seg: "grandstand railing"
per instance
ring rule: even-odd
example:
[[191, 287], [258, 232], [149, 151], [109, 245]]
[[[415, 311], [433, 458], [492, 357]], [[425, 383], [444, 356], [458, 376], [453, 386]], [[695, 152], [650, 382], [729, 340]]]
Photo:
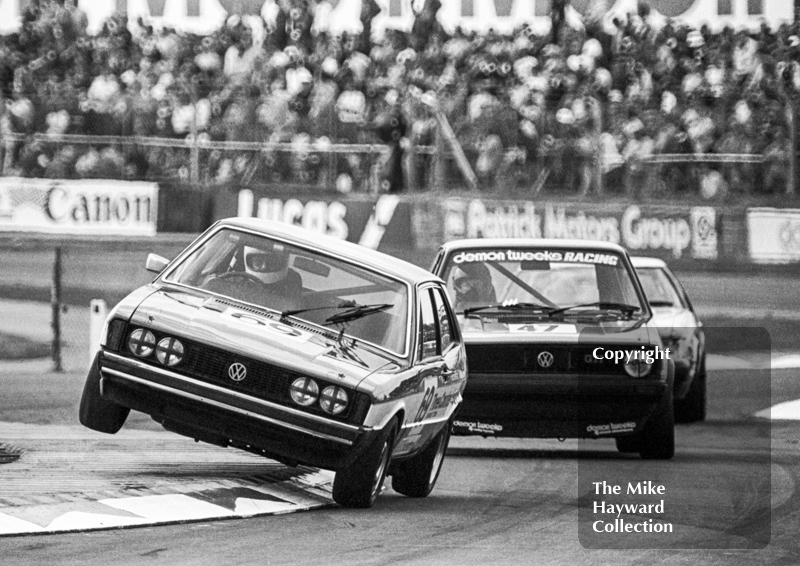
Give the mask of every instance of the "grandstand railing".
[[[5, 134], [3, 141], [4, 159], [0, 161], [1, 175], [40, 176], [44, 168], [38, 167], [39, 175], [21, 171], [21, 145], [48, 147], [46, 153], [51, 160], [57, 150], [68, 145], [93, 149], [116, 148], [124, 159], [129, 160], [134, 152], [144, 153], [145, 169], [123, 172], [121, 177], [132, 180], [179, 181], [207, 186], [222, 183], [236, 183], [244, 185], [274, 185], [325, 192], [382, 192], [381, 170], [391, 150], [388, 145], [344, 143], [319, 146], [312, 143], [300, 146], [290, 142], [215, 141], [198, 137], [182, 138], [34, 134], [17, 134]], [[686, 194], [717, 198], [738, 193], [746, 194], [764, 192], [790, 195], [795, 193], [794, 165], [789, 158], [780, 163], [759, 154], [655, 154], [642, 159], [634, 168], [624, 162], [610, 172], [603, 173], [602, 154], [572, 153], [557, 140], [550, 147], [540, 150], [533, 159], [521, 148], [507, 148], [489, 175], [479, 176], [477, 188], [480, 192], [524, 198], [545, 194], [564, 196], [582, 196], [601, 194], [653, 197]], [[451, 149], [430, 145], [405, 147], [403, 167], [406, 191], [463, 189], [468, 186]], [[464, 152], [472, 164], [482, 157], [475, 148], [465, 148]], [[152, 160], [147, 151], [170, 151], [173, 155]], [[226, 166], [232, 171], [227, 177], [219, 173]]]

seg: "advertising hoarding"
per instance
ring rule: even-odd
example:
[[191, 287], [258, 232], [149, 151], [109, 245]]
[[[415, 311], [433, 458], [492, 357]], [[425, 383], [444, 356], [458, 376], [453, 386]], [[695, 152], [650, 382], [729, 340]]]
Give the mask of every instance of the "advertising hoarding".
[[105, 180], [59, 180], [7, 177], [0, 179], [0, 231], [38, 232], [55, 234], [136, 235], [152, 236], [156, 233], [157, 219], [158, 185], [154, 183]]

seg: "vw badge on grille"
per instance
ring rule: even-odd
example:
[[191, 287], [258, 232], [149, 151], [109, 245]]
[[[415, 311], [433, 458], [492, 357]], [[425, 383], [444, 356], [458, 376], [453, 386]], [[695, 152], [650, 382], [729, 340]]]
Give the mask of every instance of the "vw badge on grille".
[[547, 351], [542, 351], [537, 357], [537, 361], [540, 366], [544, 368], [548, 368], [553, 364], [554, 358], [552, 354]]
[[235, 381], [242, 381], [246, 377], [247, 371], [246, 367], [242, 364], [237, 362], [230, 365], [228, 369], [228, 374], [231, 379]]

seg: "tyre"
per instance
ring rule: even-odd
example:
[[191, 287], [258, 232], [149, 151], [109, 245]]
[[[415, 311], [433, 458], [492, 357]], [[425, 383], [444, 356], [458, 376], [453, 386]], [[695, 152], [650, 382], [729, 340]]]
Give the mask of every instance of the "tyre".
[[683, 423], [688, 423], [704, 421], [706, 417], [706, 379], [705, 364], [704, 361], [696, 374], [684, 399], [676, 400], [674, 409], [676, 422]]
[[391, 458], [391, 454], [398, 424], [393, 420], [378, 436], [372, 444], [349, 466], [336, 472], [333, 484], [333, 498], [335, 502], [345, 507], [358, 508], [371, 508], [382, 488]]
[[673, 398], [674, 364], [670, 362], [667, 390], [651, 416], [647, 419], [642, 430], [638, 435], [639, 454], [644, 459], [671, 459], [674, 455], [675, 443]]
[[98, 362], [98, 357], [95, 357], [88, 374], [84, 387], [80, 403], [79, 418], [81, 424], [95, 431], [111, 434], [117, 433], [122, 427], [128, 416], [130, 409], [102, 398], [100, 391], [100, 383], [101, 377]]
[[629, 436], [615, 438], [616, 445], [618, 452], [623, 453], [639, 453], [639, 439], [634, 435]]
[[442, 467], [450, 436], [450, 425], [448, 422], [422, 452], [399, 465], [392, 477], [392, 486], [395, 491], [409, 497], [427, 497], [431, 492], [435, 485]]

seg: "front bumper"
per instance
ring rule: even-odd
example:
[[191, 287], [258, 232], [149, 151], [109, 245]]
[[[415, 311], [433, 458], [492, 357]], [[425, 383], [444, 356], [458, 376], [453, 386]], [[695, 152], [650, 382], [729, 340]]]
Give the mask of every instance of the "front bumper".
[[619, 436], [640, 430], [657, 405], [670, 390], [671, 384], [658, 379], [637, 379], [615, 376], [560, 374], [549, 375], [509, 374], [470, 374], [462, 405], [455, 419], [453, 434], [470, 435], [552, 438], [591, 438], [599, 436], [598, 430], [603, 430], [603, 436]]
[[102, 352], [99, 357], [102, 396], [120, 405], [148, 414], [166, 428], [183, 435], [214, 444], [239, 448], [292, 464], [304, 464], [334, 470], [347, 466], [372, 442], [378, 431], [331, 420], [183, 376], [171, 371], [108, 352]]

